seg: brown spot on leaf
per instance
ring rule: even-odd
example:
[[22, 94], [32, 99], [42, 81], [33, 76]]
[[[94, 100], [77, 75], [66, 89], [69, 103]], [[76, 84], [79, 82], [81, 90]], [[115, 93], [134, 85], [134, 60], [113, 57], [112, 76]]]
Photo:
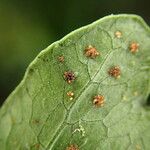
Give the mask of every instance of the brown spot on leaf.
[[100, 56], [100, 54], [95, 47], [94, 47], [90, 45], [85, 49], [85, 54], [86, 56], [92, 58], [96, 58], [99, 54]]
[[68, 72], [64, 72], [64, 78], [69, 84], [73, 82], [75, 79], [76, 78], [74, 73], [70, 71], [66, 71]]
[[78, 146], [76, 145], [71, 145], [67, 147], [66, 150], [79, 150]]
[[64, 62], [64, 56], [59, 56], [58, 59], [59, 62]]
[[37, 119], [36, 119], [31, 122], [34, 124], [39, 124], [41, 122]]
[[104, 105], [104, 96], [100, 95], [96, 95], [98, 96], [94, 96], [93, 103], [94, 105], [99, 106], [100, 106], [100, 107]]
[[120, 38], [122, 37], [122, 32], [118, 31], [115, 32], [115, 37]]
[[139, 47], [139, 43], [135, 42], [131, 42], [133, 43], [130, 43], [129, 50], [130, 48], [130, 52], [134, 53], [138, 52]]
[[121, 73], [120, 67], [116, 66], [109, 69], [111, 70], [108, 71], [109, 75], [110, 75], [115, 78], [116, 78], [116, 79], [120, 77]]
[[38, 150], [40, 149], [40, 143], [39, 145], [38, 143], [34, 145], [35, 149]]

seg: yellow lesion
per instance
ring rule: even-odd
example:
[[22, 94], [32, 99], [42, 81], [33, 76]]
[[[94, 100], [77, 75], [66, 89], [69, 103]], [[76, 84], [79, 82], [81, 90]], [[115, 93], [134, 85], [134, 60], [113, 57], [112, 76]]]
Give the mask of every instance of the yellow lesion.
[[134, 94], [134, 96], [138, 96], [138, 92], [136, 91], [132, 94]]
[[136, 150], [141, 150], [141, 147], [138, 143], [136, 146]]
[[74, 96], [74, 93], [72, 91], [68, 91], [67, 93], [67, 97], [68, 96], [70, 100], [73, 100]]
[[128, 101], [128, 100], [127, 96], [123, 95], [122, 97], [122, 101]]
[[116, 39], [117, 38], [121, 38], [122, 36], [122, 32], [120, 31], [116, 31], [115, 34]]

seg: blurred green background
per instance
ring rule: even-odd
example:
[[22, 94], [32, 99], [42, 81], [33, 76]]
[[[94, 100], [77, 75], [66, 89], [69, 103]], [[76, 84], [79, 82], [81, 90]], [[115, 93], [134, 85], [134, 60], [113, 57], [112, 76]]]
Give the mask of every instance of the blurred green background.
[[75, 0], [24, 0], [0, 0], [0, 104], [4, 103], [3, 102], [20, 81], [22, 78], [26, 68], [28, 65], [41, 50], [45, 48], [53, 42], [61, 38], [65, 35], [71, 31], [80, 27], [88, 24], [102, 17], [110, 14], [127, 13], [132, 13], [137, 14], [143, 17], [148, 24], [150, 24], [150, 0], [79, 0], [81, 1]]

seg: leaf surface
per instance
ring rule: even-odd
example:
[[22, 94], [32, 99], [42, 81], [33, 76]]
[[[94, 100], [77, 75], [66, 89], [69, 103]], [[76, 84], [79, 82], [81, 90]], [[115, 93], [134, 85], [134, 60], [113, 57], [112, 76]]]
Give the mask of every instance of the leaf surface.
[[[8, 98], [0, 111], [0, 148], [4, 150], [29, 150], [73, 150], [68, 148], [71, 147], [82, 150], [124, 150], [143, 149], [148, 150], [150, 145], [150, 111], [146, 101], [150, 91], [150, 29], [141, 18], [135, 15], [112, 15], [103, 18], [94, 23], [71, 33], [59, 41], [54, 43], [40, 53], [28, 68], [22, 81], [19, 85]], [[103, 106], [98, 106], [93, 102], [94, 96], [102, 95], [104, 99]], [[97, 52], [97, 56], [92, 57], [86, 53], [89, 47], [95, 48]], [[120, 74], [114, 76], [114, 72], [110, 74], [110, 68], [119, 67]], [[65, 78], [68, 71], [76, 77], [72, 77]], [[68, 92], [75, 94], [70, 96]]]

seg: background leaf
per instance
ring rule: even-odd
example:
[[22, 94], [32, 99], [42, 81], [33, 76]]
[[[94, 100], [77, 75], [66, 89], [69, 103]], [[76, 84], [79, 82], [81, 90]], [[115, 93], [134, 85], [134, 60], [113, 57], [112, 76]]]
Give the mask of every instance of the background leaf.
[[[13, 93], [10, 95], [0, 111], [0, 147], [5, 150], [18, 149], [49, 149], [53, 150], [68, 149], [72, 146], [83, 150], [117, 149], [121, 150], [128, 149], [148, 149], [149, 145], [150, 133], [149, 129], [150, 123], [150, 113], [149, 109], [146, 105], [148, 95], [150, 91], [150, 82], [149, 78], [150, 74], [149, 67], [150, 60], [149, 56], [150, 40], [150, 29], [139, 16], [132, 15], [111, 15], [100, 20], [92, 24], [73, 32], [61, 40], [53, 44], [39, 54], [36, 59], [32, 62], [27, 71], [23, 80]], [[87, 57], [85, 51], [91, 44], [100, 55], [94, 58]], [[104, 107], [98, 107], [93, 104], [93, 98], [97, 95], [104, 95]], [[121, 73], [120, 78], [115, 78], [108, 73], [113, 66], [119, 66]], [[76, 77], [69, 85], [65, 75], [69, 72]], [[70, 91], [74, 93], [71, 98], [66, 94]], [[131, 44], [137, 43], [132, 47], [135, 52], [131, 52]], [[65, 58], [60, 60], [60, 56]], [[120, 33], [119, 36], [116, 32]]]

